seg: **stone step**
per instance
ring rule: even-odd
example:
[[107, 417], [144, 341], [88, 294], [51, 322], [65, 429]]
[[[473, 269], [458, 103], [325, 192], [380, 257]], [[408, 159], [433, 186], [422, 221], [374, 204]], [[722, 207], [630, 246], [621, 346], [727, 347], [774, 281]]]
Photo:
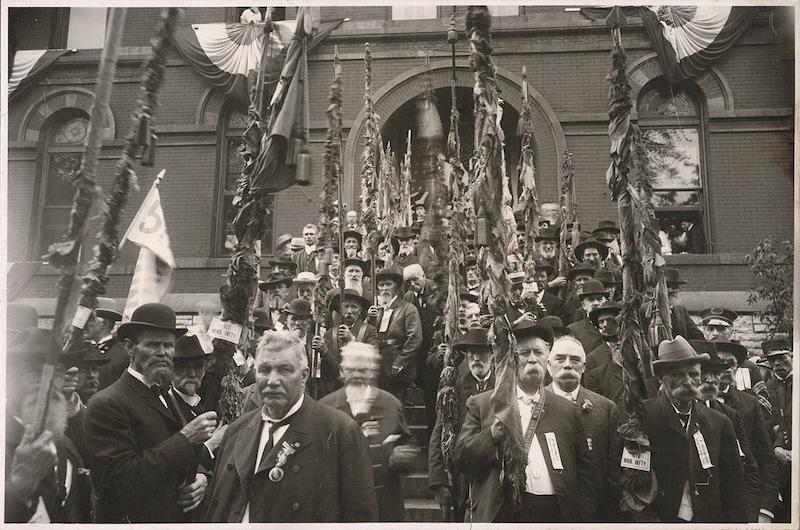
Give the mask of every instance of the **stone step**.
[[428, 447], [429, 438], [429, 434], [428, 430], [427, 425], [409, 425], [409, 428], [416, 441], [417, 445], [424, 448]]
[[429, 488], [428, 481], [428, 476], [427, 472], [414, 472], [407, 475], [401, 476], [401, 490], [404, 498], [434, 498], [433, 491]]
[[420, 498], [406, 498], [404, 502], [405, 512], [405, 522], [442, 522], [441, 509], [434, 499]]
[[406, 420], [409, 425], [426, 425], [427, 421], [424, 405], [411, 405], [413, 406], [405, 405], [404, 408], [404, 413]]

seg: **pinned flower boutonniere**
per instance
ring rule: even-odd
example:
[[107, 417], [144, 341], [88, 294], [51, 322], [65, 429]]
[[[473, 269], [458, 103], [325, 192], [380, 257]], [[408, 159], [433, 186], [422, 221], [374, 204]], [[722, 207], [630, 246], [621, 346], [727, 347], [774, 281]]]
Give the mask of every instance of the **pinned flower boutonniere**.
[[590, 411], [593, 410], [593, 403], [588, 399], [584, 399], [582, 403], [581, 404], [581, 411], [585, 413]]

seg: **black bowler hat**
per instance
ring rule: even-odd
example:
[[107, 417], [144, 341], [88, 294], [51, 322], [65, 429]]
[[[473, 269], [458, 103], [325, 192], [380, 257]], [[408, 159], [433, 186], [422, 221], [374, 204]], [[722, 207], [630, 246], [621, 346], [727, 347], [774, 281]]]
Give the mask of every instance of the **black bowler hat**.
[[537, 242], [545, 240], [549, 240], [558, 241], [559, 239], [555, 229], [548, 226], [546, 227], [540, 228], [539, 233], [534, 239], [536, 243]]
[[546, 315], [538, 320], [538, 324], [549, 326], [553, 331], [554, 338], [558, 338], [565, 335], [569, 335], [569, 330], [564, 326], [561, 318], [557, 316], [551, 315]]
[[7, 311], [7, 325], [6, 327], [9, 337], [20, 332], [25, 329], [38, 327], [38, 311], [33, 307], [26, 304], [10, 303], [6, 305]]
[[292, 285], [293, 279], [291, 276], [287, 276], [282, 274], [272, 274], [264, 280], [259, 281], [258, 285], [260, 290], [265, 291], [271, 287], [278, 285], [283, 284], [289, 287]]
[[[52, 330], [31, 327], [20, 331], [9, 341], [6, 353], [7, 365], [20, 367], [32, 362], [44, 362], [51, 348]], [[87, 352], [88, 343], [84, 341], [76, 348], [68, 352], [61, 352], [57, 360], [66, 367], [76, 366]]]
[[[352, 257], [344, 259], [344, 266], [345, 268], [351, 265], [355, 265], [361, 268], [362, 272], [364, 276], [368, 276], [370, 272], [370, 267], [369, 263], [356, 257]], [[376, 267], [377, 265], [377, 259], [376, 261]]]
[[347, 230], [343, 232], [343, 240], [345, 240], [350, 237], [356, 238], [358, 241], [360, 247], [361, 244], [363, 239], [363, 235], [359, 232], [354, 230]]
[[594, 239], [588, 239], [575, 246], [574, 250], [575, 256], [578, 261], [583, 262], [583, 253], [586, 248], [594, 248], [598, 250], [601, 260], [605, 260], [608, 255], [609, 251], [607, 246], [603, 243]]
[[597, 228], [593, 229], [593, 233], [602, 232], [612, 232], [618, 234], [620, 231], [616, 221], [599, 221]]
[[581, 273], [590, 277], [594, 277], [595, 270], [589, 263], [579, 262], [567, 272], [567, 280], [573, 281], [576, 276]]
[[274, 266], [278, 265], [285, 268], [288, 268], [295, 271], [297, 270], [297, 264], [290, 258], [286, 256], [279, 256], [269, 260], [269, 264], [274, 267]]
[[554, 340], [554, 336], [553, 329], [546, 324], [542, 324], [541, 322], [535, 323], [531, 321], [523, 321], [513, 327], [513, 332], [517, 339], [533, 336], [539, 337], [540, 338], [549, 344], [552, 344]]
[[301, 317], [312, 317], [313, 315], [310, 302], [304, 299], [296, 298], [289, 303], [283, 310], [286, 313]]
[[548, 261], [543, 260], [539, 259], [540, 260], [535, 260], [534, 265], [534, 270], [538, 271], [541, 270], [545, 270], [549, 274], [553, 273], [555, 269]]
[[405, 239], [410, 239], [414, 237], [414, 233], [410, 227], [401, 227], [397, 229], [392, 238], [398, 240]]
[[141, 330], [145, 330], [149, 329], [163, 331], [171, 331], [177, 336], [181, 336], [187, 332], [187, 328], [180, 328], [176, 327], [176, 314], [172, 308], [162, 303], [149, 303], [138, 307], [133, 313], [131, 317], [131, 321], [121, 324], [115, 333], [120, 340], [132, 337]]
[[193, 334], [191, 335], [185, 335], [177, 339], [175, 346], [174, 362], [188, 361], [192, 361], [204, 358], [206, 355], [197, 336]]
[[106, 320], [117, 322], [121, 321], [123, 317], [122, 313], [116, 311], [116, 302], [110, 298], [100, 297], [102, 298], [97, 298], [97, 306], [94, 311], [97, 316]]
[[[367, 310], [371, 304], [369, 300], [362, 296], [355, 290], [351, 289], [345, 289], [344, 296], [345, 301], [350, 301], [355, 302], [360, 305], [363, 311]], [[340, 294], [337, 289], [328, 302], [328, 310], [331, 311], [336, 310], [340, 305]]]
[[472, 348], [491, 349], [491, 345], [488, 340], [488, 330], [484, 328], [471, 328], [466, 330], [463, 334], [459, 336], [453, 347], [456, 351], [463, 351], [468, 348]]
[[784, 355], [792, 355], [792, 343], [787, 339], [770, 339], [762, 342], [761, 345], [764, 357], [767, 359], [773, 358]]
[[608, 296], [608, 292], [602, 282], [593, 279], [587, 281], [584, 285], [581, 294], [578, 296], [579, 300], [587, 296], [598, 294]]
[[381, 281], [388, 280], [393, 281], [399, 288], [403, 282], [403, 275], [390, 269], [384, 269], [377, 272], [375, 279], [375, 285], [377, 286]]
[[721, 373], [729, 367], [728, 363], [719, 358], [715, 343], [709, 341], [692, 339], [688, 341], [693, 348], [699, 355], [704, 353], [709, 355], [709, 359], [702, 362], [701, 367], [703, 372]]
[[747, 348], [740, 344], [727, 341], [714, 341], [718, 352], [724, 352], [733, 354], [737, 361], [737, 365], [740, 367], [747, 357]]
[[80, 359], [75, 361], [74, 365], [80, 368], [98, 367], [107, 364], [111, 360], [109, 354], [101, 352], [96, 343], [84, 340], [69, 352], [65, 352], [71, 355], [73, 351], [82, 352], [82, 355]]
[[596, 326], [598, 326], [598, 320], [601, 315], [606, 314], [610, 314], [617, 315], [622, 311], [622, 306], [615, 302], [611, 301], [607, 301], [600, 306], [593, 309], [589, 312], [589, 318], [592, 323]]
[[594, 275], [594, 279], [601, 281], [605, 285], [611, 286], [615, 286], [619, 283], [613, 271], [601, 268], [596, 270]]
[[269, 321], [269, 316], [265, 310], [261, 309], [254, 309], [253, 312], [254, 323], [253, 324], [254, 329], [258, 332], [262, 332], [270, 328]]

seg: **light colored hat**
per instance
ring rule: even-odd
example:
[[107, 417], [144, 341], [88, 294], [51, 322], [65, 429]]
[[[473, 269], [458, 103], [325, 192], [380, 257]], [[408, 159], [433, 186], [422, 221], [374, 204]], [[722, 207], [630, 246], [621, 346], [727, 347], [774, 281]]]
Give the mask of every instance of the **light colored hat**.
[[666, 370], [678, 365], [690, 363], [699, 363], [709, 360], [711, 356], [707, 353], [698, 354], [684, 337], [679, 335], [673, 340], [665, 340], [660, 343], [658, 349], [658, 359], [652, 362], [654, 372], [663, 374]]
[[304, 248], [305, 246], [303, 238], [299, 237], [293, 237], [291, 240], [290, 245], [290, 249], [293, 250], [300, 250]]
[[317, 284], [317, 279], [315, 274], [311, 272], [301, 272], [294, 278], [292, 283], [295, 284], [306, 283], [310, 283]]

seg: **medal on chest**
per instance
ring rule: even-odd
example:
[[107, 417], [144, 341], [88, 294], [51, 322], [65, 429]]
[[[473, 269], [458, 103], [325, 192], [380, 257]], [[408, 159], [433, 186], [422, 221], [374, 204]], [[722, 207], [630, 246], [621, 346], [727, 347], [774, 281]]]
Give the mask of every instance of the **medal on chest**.
[[296, 448], [300, 443], [295, 442], [294, 447], [286, 441], [284, 441], [277, 457], [276, 465], [269, 472], [268, 476], [271, 481], [276, 483], [282, 480], [285, 474], [283, 468], [287, 462], [289, 457], [296, 452]]

